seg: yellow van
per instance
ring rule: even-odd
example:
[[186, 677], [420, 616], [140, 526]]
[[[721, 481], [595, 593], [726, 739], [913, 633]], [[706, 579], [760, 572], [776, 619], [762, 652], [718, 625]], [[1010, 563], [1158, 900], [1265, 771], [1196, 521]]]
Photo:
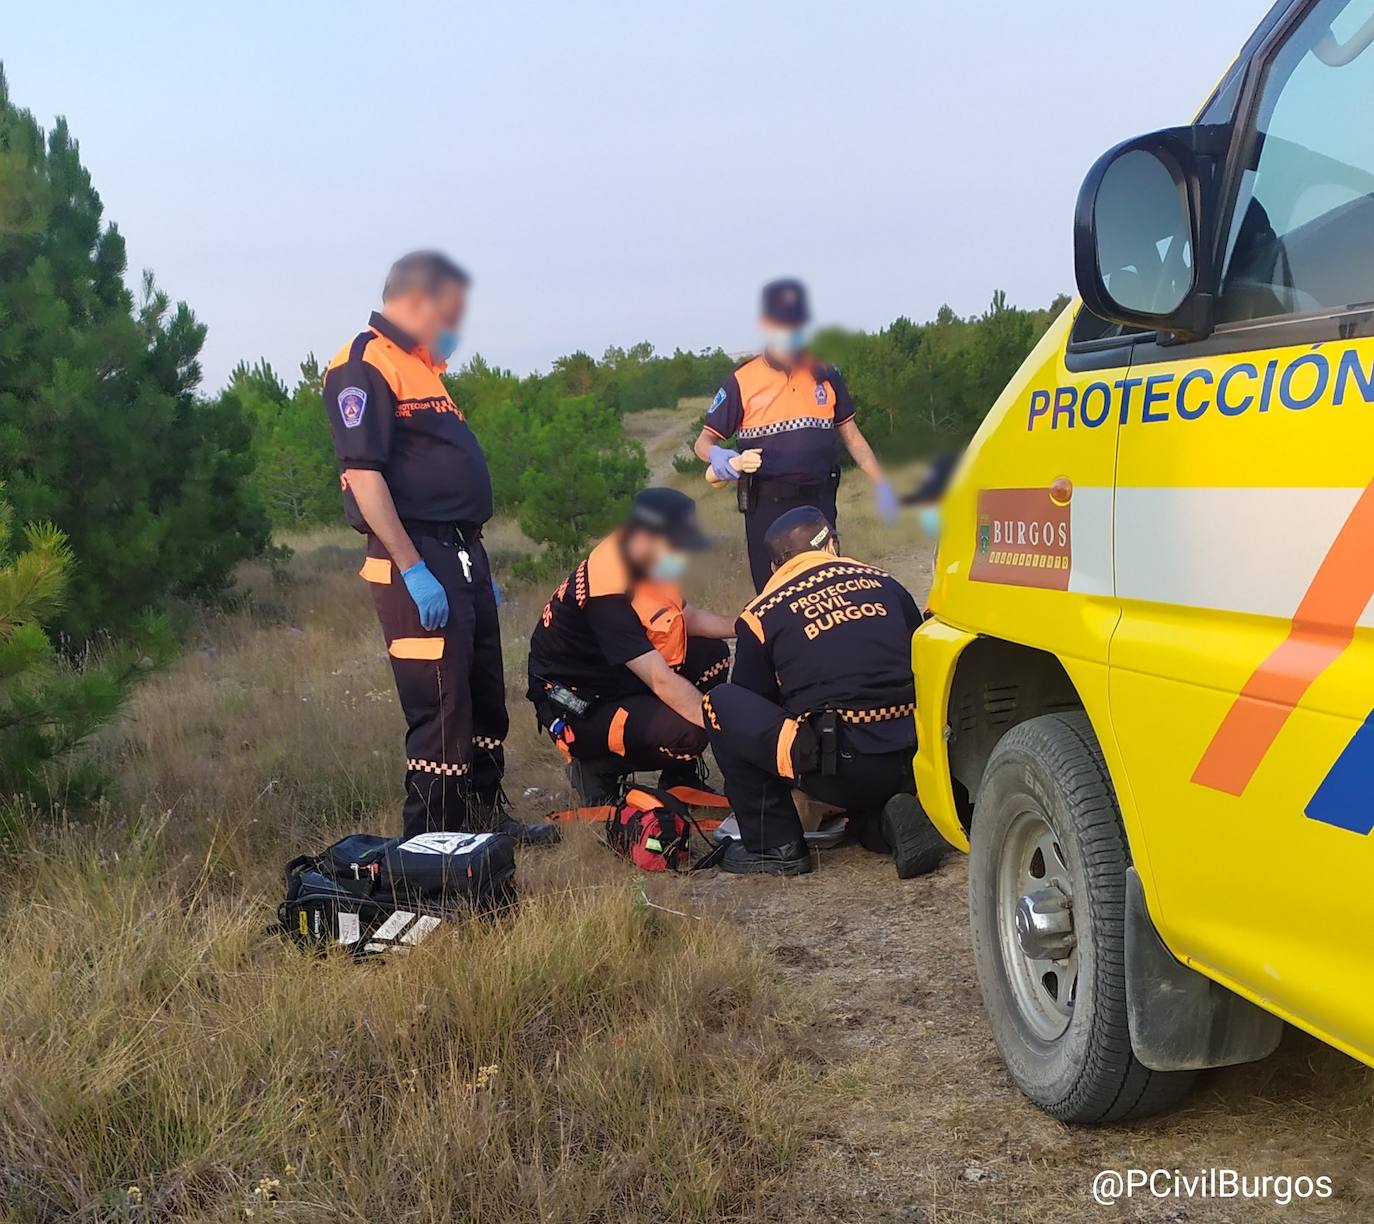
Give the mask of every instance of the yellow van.
[[1168, 1107], [1199, 1069], [1265, 1057], [1289, 1021], [1368, 1064], [1374, 1057], [1374, 249], [1374, 0], [1282, 0], [1264, 20], [1193, 123], [1128, 141], [1101, 157], [1084, 182], [1075, 217], [1075, 266], [1080, 295], [1038, 344], [977, 433], [946, 502], [928, 623], [916, 636], [920, 797], [937, 828], [970, 856], [970, 910], [979, 984], [1000, 1051], [1019, 1087], [1056, 1118], [1112, 1122]]

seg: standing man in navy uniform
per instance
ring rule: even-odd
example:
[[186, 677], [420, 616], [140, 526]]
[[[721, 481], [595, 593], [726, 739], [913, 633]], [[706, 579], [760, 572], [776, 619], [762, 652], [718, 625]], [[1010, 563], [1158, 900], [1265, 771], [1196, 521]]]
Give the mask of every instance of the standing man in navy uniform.
[[337, 455], [347, 521], [367, 537], [367, 557], [360, 574], [370, 585], [407, 723], [403, 832], [407, 837], [431, 830], [504, 832], [526, 843], [558, 840], [555, 826], [526, 826], [509, 817], [501, 787], [508, 722], [499, 624], [489, 565], [480, 536], [492, 512], [491, 482], [483, 451], [440, 378], [456, 346], [470, 281], [466, 272], [440, 253], [425, 251], [404, 256], [393, 265], [385, 283], [382, 310], [372, 314], [367, 328], [332, 358], [324, 378], [323, 399]]
[[[872, 482], [877, 509], [889, 523], [896, 520], [900, 504], [856, 421], [853, 400], [837, 368], [812, 358], [807, 349], [807, 328], [811, 318], [804, 285], [794, 278], [770, 282], [762, 291], [761, 325], [764, 335], [764, 351], [736, 368], [717, 393], [693, 450], [717, 479], [733, 484], [741, 475], [732, 463], [746, 449], [762, 451], [762, 467], [748, 478], [747, 497], [742, 499], [749, 559], [755, 590], [760, 592], [771, 574], [771, 561], [763, 539], [769, 527], [782, 513], [802, 505], [816, 505], [834, 524], [839, 473], [836, 436], [842, 440], [856, 464]], [[725, 445], [733, 437], [738, 449]]]

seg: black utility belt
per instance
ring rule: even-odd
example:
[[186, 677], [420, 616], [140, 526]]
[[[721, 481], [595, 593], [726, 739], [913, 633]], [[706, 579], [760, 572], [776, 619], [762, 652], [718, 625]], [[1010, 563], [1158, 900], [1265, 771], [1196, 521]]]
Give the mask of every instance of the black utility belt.
[[746, 514], [755, 510], [763, 496], [773, 499], [803, 499], [814, 495], [834, 492], [838, 488], [841, 472], [836, 466], [823, 476], [783, 474], [767, 475], [761, 473], [743, 474], [737, 484], [737, 501], [740, 512]]
[[834, 777], [838, 772], [841, 758], [850, 755], [845, 752], [846, 726], [868, 725], [912, 717], [915, 711], [915, 702], [864, 709], [833, 709], [804, 715], [800, 718], [797, 744], [801, 754], [803, 771], [815, 770], [825, 777]]
[[751, 478], [767, 491], [810, 492], [829, 488], [839, 480], [841, 473], [837, 465], [823, 474], [799, 473], [754, 473]]
[[403, 519], [401, 524], [410, 535], [429, 537], [445, 541], [454, 541], [471, 544], [479, 540], [482, 534], [483, 524], [470, 522], [441, 522], [422, 520]]
[[915, 701], [864, 709], [837, 709], [829, 711], [846, 723], [855, 724], [868, 724], [913, 717], [916, 709]]

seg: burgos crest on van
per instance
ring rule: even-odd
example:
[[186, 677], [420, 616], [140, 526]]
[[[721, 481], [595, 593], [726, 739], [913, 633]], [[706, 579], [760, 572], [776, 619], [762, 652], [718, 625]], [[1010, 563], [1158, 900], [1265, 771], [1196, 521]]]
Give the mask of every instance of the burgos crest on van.
[[1049, 488], [980, 490], [978, 501], [977, 550], [968, 576], [974, 581], [1062, 590], [1068, 590], [1071, 564], [1071, 520], [1068, 502], [1057, 502]]

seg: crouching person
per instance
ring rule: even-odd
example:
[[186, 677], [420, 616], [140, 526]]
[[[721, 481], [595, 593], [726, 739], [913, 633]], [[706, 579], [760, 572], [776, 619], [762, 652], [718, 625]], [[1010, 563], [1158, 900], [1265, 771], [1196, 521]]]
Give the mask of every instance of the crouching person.
[[734, 636], [734, 624], [726, 617], [689, 606], [679, 586], [691, 554], [708, 546], [697, 524], [693, 498], [670, 488], [649, 488], [636, 495], [626, 523], [597, 545], [552, 594], [531, 637], [528, 693], [540, 722], [568, 758], [570, 780], [583, 805], [613, 802], [623, 776], [637, 771], [660, 770], [659, 785], [701, 787], [700, 759], [707, 746], [701, 694], [725, 680], [730, 661], [726, 640]]
[[913, 759], [916, 744], [911, 639], [922, 618], [914, 599], [899, 582], [878, 568], [839, 556], [833, 527], [818, 508], [806, 506], [785, 513], [768, 529], [766, 540], [774, 571], [762, 594], [745, 609], [737, 623], [736, 659], [732, 679], [703, 700], [709, 736], [742, 835], [721, 860], [723, 869], [735, 873], [802, 874], [814, 869], [793, 797], [794, 790], [847, 811], [850, 826], [868, 849], [893, 854], [900, 878], [921, 874], [939, 862], [943, 844], [914, 798]]

